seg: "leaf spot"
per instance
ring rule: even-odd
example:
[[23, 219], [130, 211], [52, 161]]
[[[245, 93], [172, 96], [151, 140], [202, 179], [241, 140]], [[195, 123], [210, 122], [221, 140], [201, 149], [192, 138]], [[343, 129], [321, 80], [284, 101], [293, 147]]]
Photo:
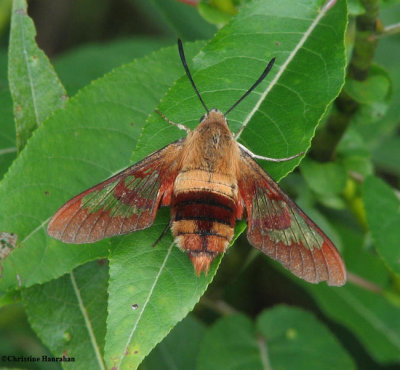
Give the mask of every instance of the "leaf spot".
[[297, 338], [298, 334], [297, 330], [292, 328], [289, 328], [286, 332], [286, 336], [289, 340], [293, 340]]
[[69, 343], [71, 339], [71, 335], [70, 332], [66, 331], [63, 334], [63, 338], [64, 342], [68, 343], [68, 341]]
[[107, 259], [101, 259], [97, 261], [97, 262], [99, 266], [103, 266], [107, 263]]
[[21, 287], [22, 286], [22, 282], [21, 278], [19, 274], [16, 274], [16, 278], [18, 282], [18, 286]]
[[25, 9], [23, 8], [19, 8], [21, 9], [17, 9], [15, 12], [15, 14], [24, 15], [26, 15], [27, 14]]

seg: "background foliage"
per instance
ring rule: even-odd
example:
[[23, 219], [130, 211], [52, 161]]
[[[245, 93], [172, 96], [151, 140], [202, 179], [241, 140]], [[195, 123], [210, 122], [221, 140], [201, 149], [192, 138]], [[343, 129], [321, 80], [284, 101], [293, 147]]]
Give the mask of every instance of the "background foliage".
[[[61, 364], [9, 362], [1, 355], [75, 357], [75, 363], [62, 365], [70, 368], [215, 369], [311, 369], [332, 368], [395, 369], [400, 365], [400, 197], [399, 193], [400, 153], [400, 75], [399, 0], [360, 0], [336, 1], [198, 0], [38, 1], [12, 0], [4, 0], [0, 7], [0, 362], [2, 367], [59, 368]], [[173, 245], [168, 234], [154, 250], [151, 246], [169, 220], [169, 209], [161, 209], [153, 226], [147, 230], [86, 245], [67, 245], [49, 238], [45, 232], [48, 219], [66, 200], [183, 134], [153, 114], [156, 107], [171, 119], [194, 128], [204, 112], [183, 72], [175, 45], [177, 35], [183, 39], [189, 65], [206, 104], [225, 111], [253, 83], [272, 56], [278, 61], [265, 82], [228, 117], [233, 131], [238, 131], [242, 122], [248, 123], [240, 141], [258, 154], [277, 158], [308, 150], [307, 157], [282, 164], [261, 164], [334, 241], [346, 261], [349, 282], [341, 289], [305, 283], [247, 245], [245, 223], [237, 223], [235, 246], [213, 264], [208, 275], [197, 278], [187, 257]]]

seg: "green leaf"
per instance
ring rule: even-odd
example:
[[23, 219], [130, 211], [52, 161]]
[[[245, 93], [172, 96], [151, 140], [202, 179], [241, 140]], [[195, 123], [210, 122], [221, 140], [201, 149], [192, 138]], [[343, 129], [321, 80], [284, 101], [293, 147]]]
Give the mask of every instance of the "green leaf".
[[368, 224], [377, 250], [379, 254], [388, 266], [400, 276], [400, 250], [399, 246], [400, 234], [400, 200], [391, 187], [381, 180], [370, 175], [363, 183], [363, 198]]
[[222, 26], [226, 24], [233, 16], [237, 14], [240, 7], [252, 0], [199, 0], [197, 6], [200, 14], [209, 22], [218, 26]]
[[199, 357], [199, 369], [218, 369], [222, 368], [237, 369], [290, 369], [294, 367], [298, 369], [355, 369], [354, 363], [335, 337], [319, 322], [309, 313], [300, 309], [281, 305], [265, 311], [259, 315], [255, 325], [243, 315], [234, 315], [221, 319], [206, 333]]
[[14, 304], [20, 301], [20, 292], [18, 291], [10, 291], [10, 292], [2, 294], [0, 297], [0, 309], [5, 306], [12, 304]]
[[[400, 2], [400, 0], [383, 0], [381, 6], [383, 11], [384, 10], [388, 11], [394, 15], [396, 18], [396, 4], [397, 6]], [[398, 7], [397, 8], [398, 10]]]
[[356, 16], [360, 15], [365, 13], [365, 9], [362, 4], [360, 0], [349, 0], [348, 3], [348, 7], [349, 15]]
[[195, 369], [197, 361], [196, 360], [202, 340], [206, 330], [204, 324], [193, 317], [189, 315], [182, 322], [178, 323], [166, 338], [162, 342], [158, 344], [150, 354], [139, 367], [140, 370], [156, 370], [163, 369], [167, 370], [184, 369]]
[[348, 283], [344, 288], [329, 288], [323, 285], [306, 287], [313, 296], [320, 309], [324, 312], [332, 319], [345, 326], [352, 331], [366, 348], [369, 354], [381, 363], [390, 363], [395, 361], [400, 362], [400, 322], [399, 318], [400, 312], [399, 308], [391, 305], [389, 301], [373, 292], [371, 292]]
[[[256, 154], [272, 157], [285, 157], [304, 151], [309, 147], [316, 125], [330, 103], [338, 93], [343, 83], [345, 58], [343, 41], [346, 19], [346, 4], [342, 0], [331, 7], [318, 0], [311, 0], [298, 4], [288, 0], [278, 1], [260, 1], [249, 2], [231, 22], [218, 32], [215, 38], [191, 62], [188, 58], [193, 77], [204, 100], [210, 109], [215, 107], [225, 112], [257, 79], [272, 57], [276, 57], [276, 63], [265, 81], [228, 116], [232, 131], [237, 132], [241, 126], [245, 128], [239, 140]], [[195, 127], [204, 111], [187, 78], [183, 76], [171, 89], [158, 107], [170, 120], [182, 123], [191, 128]], [[163, 146], [182, 135], [178, 130], [165, 122], [154, 113], [148, 120], [134, 156], [136, 160], [155, 149]], [[301, 159], [286, 162], [262, 164], [277, 181], [291, 171]], [[165, 134], [159, 135], [160, 129]]]
[[309, 159], [302, 161], [301, 168], [301, 172], [309, 186], [312, 190], [318, 194], [325, 195], [332, 195], [339, 194], [345, 189], [347, 176], [345, 169], [338, 163], [333, 162], [325, 163], [320, 163]]
[[358, 131], [354, 127], [350, 127], [344, 134], [337, 148], [337, 152], [341, 161], [347, 172], [353, 171], [364, 176], [372, 174], [373, 170], [373, 165], [371, 161], [371, 157], [370, 148], [365, 142], [363, 138]]
[[344, 209], [346, 205], [340, 194], [344, 191], [346, 185], [347, 175], [344, 167], [340, 164], [336, 162], [324, 163], [317, 162], [310, 159], [305, 159], [300, 165], [301, 172], [308, 185], [314, 192], [319, 202], [327, 207], [337, 209]]
[[14, 109], [17, 137], [17, 145], [19, 152], [25, 146], [26, 142], [33, 132], [51, 113], [65, 105], [66, 97], [66, 93], [64, 89], [46, 56], [38, 47], [35, 41], [36, 32], [32, 21], [27, 14], [27, 4], [25, 0], [14, 0], [12, 9], [10, 39], [9, 54], [8, 65], [9, 69], [8, 73], [11, 93], [14, 105]]
[[162, 22], [166, 24], [160, 25], [168, 28], [169, 33], [174, 37], [178, 36], [184, 40], [188, 40], [208, 39], [212, 37], [216, 30], [215, 26], [208, 23], [199, 15], [196, 8], [175, 0], [131, 0], [136, 6], [140, 5], [140, 8], [148, 9], [147, 12], [158, 24]]
[[132, 39], [122, 40], [114, 40], [113, 42], [97, 44], [94, 43], [79, 47], [62, 55], [57, 57], [54, 62], [54, 67], [56, 71], [68, 92], [72, 96], [81, 88], [118, 66], [131, 61], [135, 58], [142, 57], [154, 51], [171, 43], [171, 41], [146, 38], [145, 37]]
[[7, 58], [5, 50], [0, 50], [0, 115], [1, 119], [0, 126], [1, 124], [0, 137], [0, 180], [16, 157], [17, 152], [15, 132], [15, 126], [13, 116], [12, 101], [8, 86], [7, 75]]
[[263, 359], [265, 356], [264, 347], [262, 351], [257, 340], [257, 334], [253, 323], [249, 318], [242, 314], [237, 314], [225, 317], [216, 322], [205, 334], [198, 358], [198, 370], [215, 369], [252, 369], [268, 369], [268, 367], [263, 365]]
[[36, 363], [21, 361], [17, 362], [12, 357], [8, 358], [12, 361], [6, 361], [9, 359], [4, 359], [3, 354], [12, 356], [37, 357], [44, 355], [51, 356], [50, 351], [41, 344], [34, 332], [29, 325], [23, 305], [18, 303], [6, 306], [1, 308], [0, 323], [1, 328], [0, 333], [0, 346], [2, 354], [0, 361], [0, 365], [2, 369], [19, 368], [34, 368], [38, 370], [60, 369], [60, 366], [49, 366], [49, 363], [35, 362]]
[[10, 13], [12, 6], [12, 0], [4, 0], [0, 2], [0, 31], [3, 36], [4, 34], [4, 30], [8, 28], [9, 25]]
[[374, 149], [373, 154], [372, 152], [374, 162], [378, 168], [388, 172], [396, 174], [400, 174], [400, 163], [398, 159], [400, 158], [400, 136], [390, 136], [383, 140], [378, 147]]
[[22, 291], [22, 296], [30, 324], [55, 357], [65, 356], [75, 359], [73, 363], [65, 363], [65, 365], [73, 365], [73, 369], [94, 369], [99, 368], [104, 369], [104, 364], [102, 359], [106, 326], [107, 302], [107, 291], [108, 270], [107, 263], [91, 262], [58, 279], [42, 285], [37, 285]]
[[269, 356], [269, 360], [273, 369], [290, 369], [295, 363], [297, 369], [354, 369], [355, 365], [349, 355], [341, 346], [339, 342], [326, 327], [319, 322], [314, 316], [307, 312], [300, 309], [280, 305], [264, 312], [257, 318], [257, 327], [259, 332], [263, 335]]
[[0, 180], [8, 169], [12, 162], [16, 157], [17, 152], [15, 132], [15, 126], [13, 121], [12, 108], [12, 102], [11, 97], [9, 91], [0, 91], [0, 113], [1, 119], [0, 144]]
[[339, 154], [340, 153], [341, 157], [345, 157], [355, 155], [364, 156], [368, 156], [370, 152], [370, 147], [366, 143], [364, 139], [360, 133], [351, 126], [345, 133], [339, 144], [338, 149]]
[[[48, 121], [35, 132], [28, 145], [15, 162], [0, 187], [0, 230], [18, 234], [18, 246], [4, 262], [0, 289], [5, 290], [21, 286], [25, 287], [59, 277], [79, 265], [91, 260], [107, 257], [110, 244], [109, 240], [87, 245], [66, 245], [47, 236], [46, 227], [48, 220], [63, 203], [83, 190], [98, 183], [129, 164], [129, 158], [147, 114], [153, 110], [161, 97], [176, 78], [182, 74], [182, 68], [176, 54], [176, 47], [171, 47], [160, 51], [149, 56], [117, 69], [90, 85], [68, 101], [65, 109], [57, 111]], [[187, 46], [188, 56], [198, 51], [201, 43]]]
[[363, 176], [367, 176], [372, 174], [373, 172], [373, 164], [370, 158], [365, 156], [353, 156], [345, 157], [343, 160], [343, 164], [347, 172], [352, 171], [362, 175]]
[[389, 102], [392, 94], [392, 89], [390, 76], [385, 69], [376, 65], [373, 65], [370, 70], [369, 77], [365, 80], [361, 81], [350, 79], [346, 80], [345, 90], [353, 99], [361, 104], [372, 104], [376, 102]]
[[201, 14], [204, 19], [213, 24], [221, 26], [227, 23], [237, 12], [237, 10], [231, 0], [214, 1], [206, 0], [200, 0], [198, 4], [199, 13]]

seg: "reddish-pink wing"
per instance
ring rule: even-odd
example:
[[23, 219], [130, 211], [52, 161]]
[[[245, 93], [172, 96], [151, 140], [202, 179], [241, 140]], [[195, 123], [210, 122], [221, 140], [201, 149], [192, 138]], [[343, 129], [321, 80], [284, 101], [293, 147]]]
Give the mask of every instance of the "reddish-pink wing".
[[346, 271], [344, 263], [339, 253], [331, 241], [315, 224], [279, 187], [248, 154], [241, 150], [239, 188], [240, 194], [246, 208], [248, 223], [248, 240], [252, 245], [279, 262], [297, 276], [309, 282], [315, 283], [326, 280], [329, 285], [342, 286], [346, 280]]
[[58, 210], [49, 223], [47, 231], [50, 236], [68, 243], [85, 243], [94, 242], [107, 237], [131, 232], [149, 227], [153, 222], [160, 204], [168, 205], [170, 201], [173, 183], [178, 172], [182, 145], [182, 141], [178, 141], [148, 156], [144, 159], [114, 176], [74, 197]]

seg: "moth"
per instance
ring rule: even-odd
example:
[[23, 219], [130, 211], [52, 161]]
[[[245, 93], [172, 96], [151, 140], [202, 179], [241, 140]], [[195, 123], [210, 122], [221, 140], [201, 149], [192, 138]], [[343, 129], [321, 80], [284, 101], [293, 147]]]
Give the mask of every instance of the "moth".
[[216, 109], [208, 110], [191, 76], [185, 57], [182, 42], [178, 40], [179, 54], [187, 76], [206, 111], [198, 126], [192, 131], [184, 126], [170, 121], [160, 112], [161, 116], [170, 123], [187, 132], [186, 136], [149, 155], [139, 162], [71, 199], [56, 212], [49, 223], [47, 231], [50, 236], [67, 243], [90, 243], [105, 238], [147, 228], [152, 225], [159, 207], [170, 206], [171, 218], [166, 230], [170, 227], [177, 246], [188, 255], [193, 264], [196, 273], [207, 272], [212, 261], [219, 253], [224, 253], [233, 237], [235, 221], [245, 218], [248, 225], [247, 236], [249, 243], [280, 263], [297, 276], [311, 283], [326, 281], [330, 285], [342, 286], [346, 280], [346, 270], [343, 260], [334, 245], [315, 223], [289, 198], [272, 178], [254, 160], [285, 161], [298, 157], [302, 153], [286, 158], [276, 159], [255, 155], [236, 140], [228, 125], [226, 117], [266, 76], [274, 64], [275, 59], [271, 60], [259, 79], [225, 114]]

